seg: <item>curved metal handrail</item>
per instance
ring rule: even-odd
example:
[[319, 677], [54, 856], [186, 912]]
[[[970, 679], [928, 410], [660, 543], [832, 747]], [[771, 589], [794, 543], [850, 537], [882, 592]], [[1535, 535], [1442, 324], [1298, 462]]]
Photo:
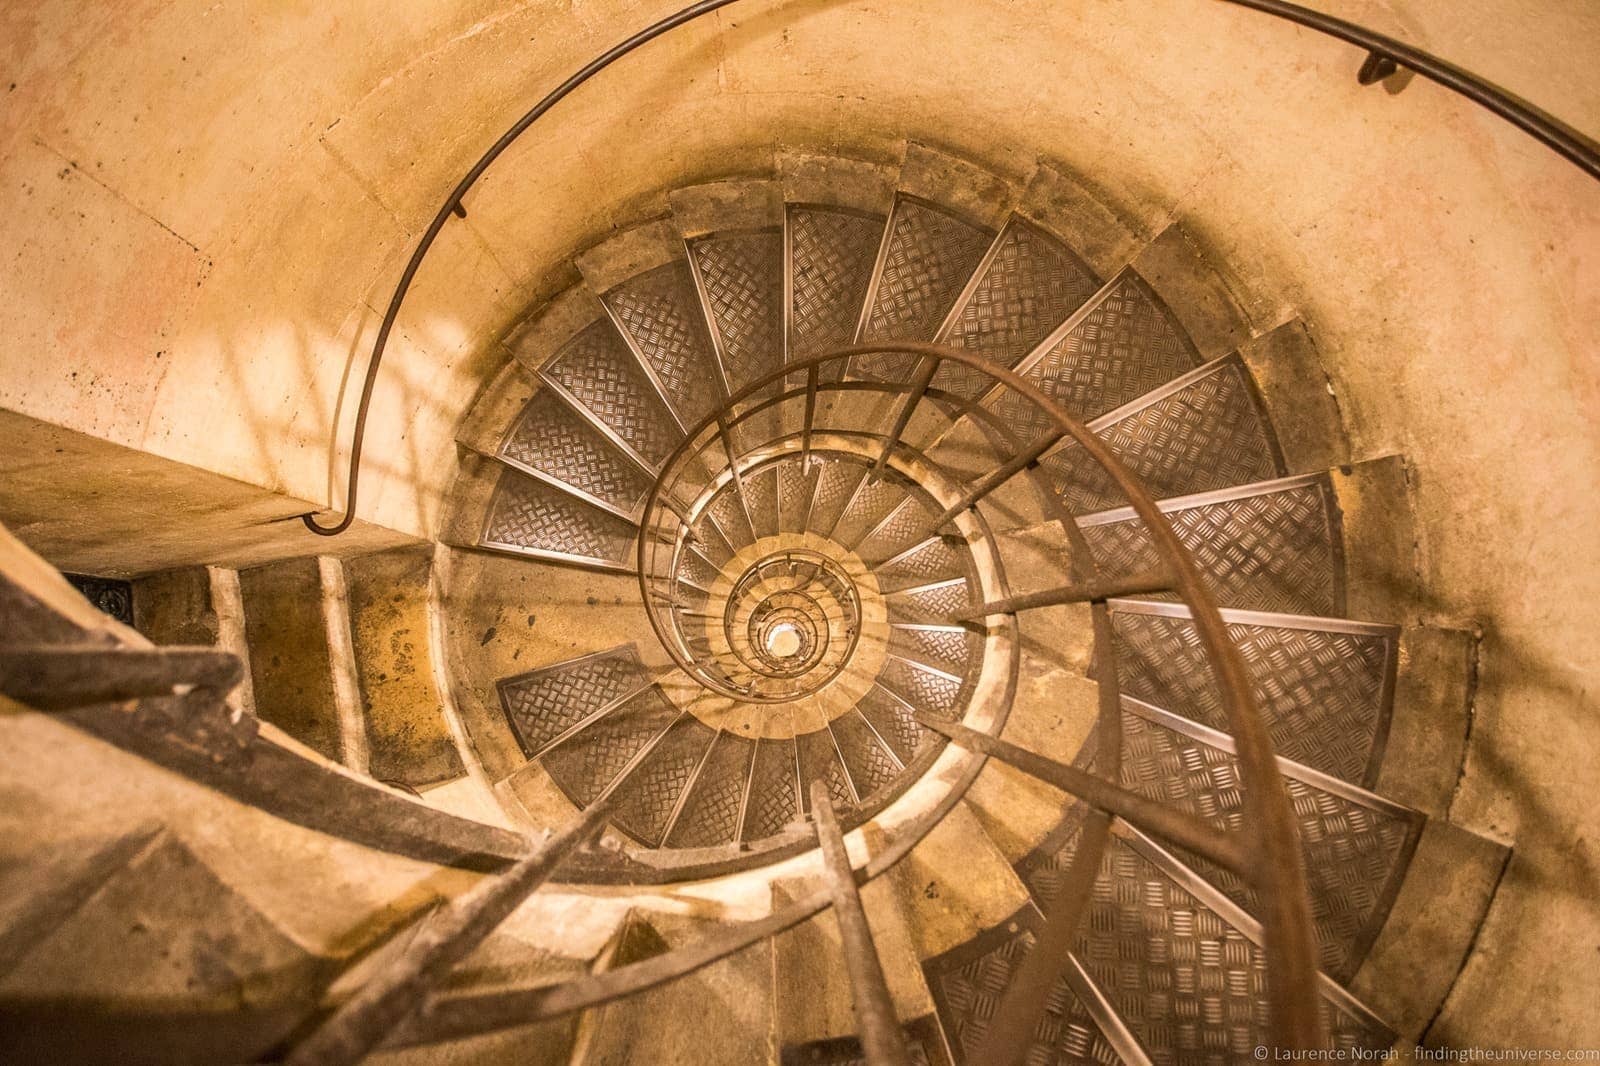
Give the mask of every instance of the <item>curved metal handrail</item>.
[[[1272, 1022], [1280, 1046], [1298, 1048], [1320, 1047], [1322, 1031], [1318, 985], [1318, 957], [1296, 822], [1243, 659], [1228, 635], [1216, 602], [1191, 555], [1149, 493], [1116, 456], [1109, 445], [1070, 412], [1016, 372], [966, 350], [922, 342], [887, 342], [842, 348], [789, 363], [750, 382], [692, 428], [662, 468], [644, 502], [637, 553], [641, 591], [651, 623], [670, 655], [679, 658], [656, 617], [646, 564], [653, 515], [676, 516], [678, 512], [660, 501], [664, 482], [685, 450], [712, 425], [724, 425], [732, 409], [788, 375], [826, 363], [868, 355], [897, 354], [915, 356], [921, 365], [917, 380], [927, 382], [943, 362], [952, 362], [990, 378], [1038, 409], [1107, 473], [1143, 523], [1162, 563], [1170, 569], [1174, 588], [1188, 606], [1236, 743], [1250, 827], [1261, 862], [1253, 878], [1262, 896]], [[913, 390], [898, 419], [903, 426], [919, 393]], [[891, 435], [885, 447], [885, 457], [898, 443]], [[738, 463], [730, 450], [728, 463]]]
[[[358, 403], [352, 437], [344, 515], [332, 527], [318, 524], [315, 511], [300, 516], [307, 529], [321, 536], [336, 536], [350, 527], [355, 517], [365, 431], [373, 391], [387, 342], [418, 269], [451, 215], [465, 216], [462, 199], [484, 173], [531, 125], [583, 84], [622, 57], [674, 29], [738, 0], [702, 0], [636, 33], [590, 62], [539, 101], [485, 152], [451, 191], [424, 233], [398, 281], [375, 338]], [[1400, 64], [1490, 110], [1548, 146], [1596, 179], [1600, 179], [1600, 150], [1556, 120], [1483, 79], [1422, 50], [1356, 24], [1280, 0], [1220, 0], [1298, 24], [1365, 49]], [[337, 419], [332, 446], [337, 449]]]

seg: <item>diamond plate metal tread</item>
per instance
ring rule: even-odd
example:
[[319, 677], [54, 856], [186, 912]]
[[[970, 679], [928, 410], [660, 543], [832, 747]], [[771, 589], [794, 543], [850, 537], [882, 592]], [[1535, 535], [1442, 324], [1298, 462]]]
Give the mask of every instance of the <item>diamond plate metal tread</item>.
[[797, 735], [795, 741], [798, 751], [802, 810], [809, 814], [811, 808], [810, 783], [818, 779], [825, 781], [831, 798], [836, 808], [842, 811], [855, 808], [859, 801], [830, 731], [825, 728]]
[[[1129, 268], [1121, 272], [1016, 367], [1019, 373], [1081, 420], [1088, 421], [1130, 402], [1200, 364], [1200, 357], [1177, 321], [1138, 275]], [[1003, 389], [985, 404], [1025, 441], [1034, 441], [1051, 428], [1038, 408]]]
[[798, 457], [774, 463], [777, 472], [780, 525], [782, 532], [799, 533], [804, 531], [810, 513], [819, 473], [814, 469], [807, 473]]
[[549, 477], [594, 502], [626, 514], [636, 513], [651, 484], [651, 478], [632, 460], [550, 389], [541, 389], [530, 399], [497, 450], [497, 457], [531, 475]]
[[892, 623], [946, 625], [951, 614], [972, 604], [971, 587], [967, 579], [961, 578], [912, 588], [895, 592], [887, 597], [888, 619]]
[[891, 627], [888, 650], [891, 654], [929, 665], [948, 673], [964, 676], [969, 670], [975, 672], [981, 661], [983, 639], [976, 631], [962, 627], [905, 626], [897, 624]]
[[921, 726], [912, 716], [912, 707], [876, 684], [859, 700], [856, 708], [903, 765], [909, 765], [925, 750], [931, 746], [944, 743], [941, 736]]
[[[1236, 354], [1217, 359], [1123, 408], [1112, 412], [1090, 425], [1156, 499], [1192, 494], [1280, 477], [1287, 473], [1242, 359]], [[1074, 441], [1048, 455], [1040, 464], [1055, 491], [1062, 496], [1067, 509], [1077, 515], [1121, 506], [1128, 502], [1104, 470]]]
[[645, 272], [611, 289], [601, 298], [617, 325], [628, 338], [649, 369], [662, 394], [682, 425], [691, 427], [712, 412], [719, 402], [720, 374], [690, 268], [686, 262], [672, 262]]
[[776, 535], [779, 531], [777, 471], [772, 467], [768, 466], [743, 476], [743, 481], [746, 509], [751, 521], [754, 532], [758, 538]]
[[820, 468], [808, 522], [808, 530], [824, 537], [829, 536], [853, 498], [866, 473], [866, 468], [857, 464], [838, 461], [824, 461]]
[[970, 553], [958, 539], [940, 536], [916, 546], [879, 566], [874, 574], [881, 590], [886, 593], [906, 588], [971, 575]]
[[[1154, 1064], [1228, 1063], [1269, 1041], [1267, 1029], [1266, 968], [1259, 924], [1163, 849], [1119, 823], [1106, 849], [1072, 953]], [[1350, 1055], [1373, 1053], [1391, 1046], [1396, 1035], [1339, 986], [1324, 976], [1321, 980], [1323, 1013], [1332, 1046]], [[1042, 866], [1033, 865], [1021, 872], [1043, 907], [1049, 907], [1049, 880], [1037, 876]], [[1046, 865], [1060, 871], [1070, 860], [1070, 848], [1050, 857]]]
[[[1037, 909], [1027, 905], [1010, 919], [923, 963], [923, 972], [957, 1065], [983, 1066], [976, 1057], [982, 1050], [993, 1018], [1044, 923]], [[1144, 1062], [1142, 1052], [1131, 1047], [1126, 1058], [1118, 1049], [1131, 1043], [1125, 1031], [1107, 1013], [1104, 1003], [1089, 986], [1076, 964], [1069, 966], [1052, 991], [1023, 1062], [1040, 1066], [1066, 1064], [1089, 1066], [1135, 1066]]]
[[658, 469], [684, 435], [629, 347], [610, 322], [604, 319], [594, 322], [565, 344], [539, 373], [540, 378], [564, 391], [597, 424], [604, 427], [648, 466]]
[[832, 539], [847, 548], [854, 548], [875, 526], [886, 518], [908, 495], [907, 487], [887, 477], [875, 479], [869, 477], [859, 483], [857, 491], [852, 495], [832, 533]]
[[969, 692], [970, 685], [959, 676], [953, 677], [926, 665], [890, 655], [885, 662], [877, 679], [879, 684], [917, 709], [942, 717], [957, 719], [961, 717]]
[[[786, 232], [789, 299], [788, 330], [790, 360], [798, 360], [852, 343], [861, 319], [885, 225], [885, 217], [841, 209], [791, 203], [786, 209]], [[829, 364], [822, 368], [822, 380], [834, 380], [842, 373], [843, 365]]]
[[663, 734], [681, 714], [658, 687], [652, 687], [618, 706], [543, 756], [541, 761], [550, 777], [578, 808], [586, 807], [602, 795], [646, 745]]
[[707, 505], [706, 511], [727, 544], [737, 551], [753, 543], [751, 523], [734, 485], [729, 481]]
[[[860, 336], [862, 343], [890, 340], [927, 341], [934, 337], [962, 289], [981, 262], [995, 235], [991, 230], [977, 226], [920, 199], [899, 192], [892, 207]], [[858, 376], [894, 381], [907, 380], [914, 360], [897, 354], [863, 357], [852, 363], [851, 371]]]
[[659, 847], [673, 815], [717, 733], [689, 714], [684, 714], [675, 721], [639, 764], [629, 771], [614, 788], [615, 801], [610, 817], [612, 825], [647, 847]]
[[704, 513], [690, 526], [697, 540], [699, 549], [704, 556], [718, 567], [725, 565], [733, 556], [736, 550], [714, 519], [709, 513]]
[[[1298, 824], [1323, 972], [1346, 984], [1354, 975], [1386, 919], [1426, 819], [1419, 813], [1280, 757], [1278, 762]], [[1123, 698], [1122, 784], [1127, 788], [1197, 816], [1228, 832], [1246, 832], [1236, 748], [1228, 738], [1156, 707]], [[1242, 877], [1179, 848], [1174, 853], [1249, 914], [1259, 918], [1262, 910], [1255, 889]]]
[[680, 579], [685, 580], [699, 589], [709, 591], [719, 575], [718, 569], [705, 558], [700, 552], [693, 548], [688, 548], [681, 554], [677, 572]]
[[853, 708], [832, 721], [829, 726], [856, 793], [864, 803], [870, 801], [882, 789], [893, 785], [903, 766], [865, 718]]
[[647, 682], [649, 676], [633, 645], [629, 644], [550, 665], [496, 682], [501, 706], [522, 751], [531, 759], [568, 729]]
[[508, 468], [502, 472], [489, 503], [488, 512], [479, 542], [481, 546], [540, 556], [553, 560], [627, 571], [632, 571], [636, 527], [630, 522], [551, 485]]
[[757, 741], [740, 839], [747, 842], [757, 841], [777, 834], [798, 817], [799, 809], [796, 742], [792, 739], [764, 739]]
[[783, 234], [777, 227], [755, 231], [716, 234], [690, 241], [690, 253], [705, 297], [717, 350], [732, 393], [762, 376], [778, 369], [783, 360]]
[[[1221, 605], [1252, 610], [1335, 616], [1344, 612], [1341, 517], [1330, 479], [1322, 474], [1245, 485], [1232, 489], [1164, 501], [1158, 504], [1208, 580]], [[1078, 524], [1105, 577], [1126, 575], [1157, 566], [1158, 558], [1141, 522], [1128, 507], [1079, 518]]]
[[[1229, 638], [1245, 662], [1259, 709], [1277, 754], [1369, 789], [1376, 781], [1392, 716], [1400, 627], [1334, 619], [1226, 610], [1222, 614]], [[1186, 606], [1118, 599], [1110, 604], [1120, 688], [1124, 694], [1182, 715], [1224, 733], [1230, 727]]]
[[933, 523], [940, 511], [918, 491], [909, 495], [875, 527], [871, 529], [855, 548], [856, 553], [865, 561], [876, 564], [894, 557], [926, 539], [933, 531]]
[[[939, 335], [940, 341], [984, 355], [1001, 366], [1012, 368], [1099, 290], [1102, 284], [1085, 263], [1063, 243], [1015, 215], [1005, 225]], [[993, 379], [970, 368], [946, 362], [935, 375], [931, 385], [969, 399], [976, 399], [993, 384]]]
[[677, 819], [668, 834], [665, 846], [673, 848], [699, 848], [735, 843], [739, 837], [741, 811], [749, 784], [756, 744], [755, 740], [721, 731], [694, 781], [690, 792]]

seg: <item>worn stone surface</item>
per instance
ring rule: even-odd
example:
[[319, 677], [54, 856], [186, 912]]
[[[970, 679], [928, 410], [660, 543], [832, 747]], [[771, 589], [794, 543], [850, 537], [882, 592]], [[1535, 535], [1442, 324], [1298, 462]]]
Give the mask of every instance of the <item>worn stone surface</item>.
[[1239, 350], [1271, 419], [1276, 438], [1290, 474], [1311, 473], [1351, 463], [1350, 443], [1338, 404], [1313, 338], [1300, 320], [1292, 320], [1242, 344]]
[[1447, 816], [1461, 776], [1470, 729], [1478, 670], [1478, 637], [1471, 632], [1427, 626], [1406, 627], [1401, 634], [1393, 717], [1375, 792], [1435, 817]]
[[431, 553], [426, 550], [403, 550], [354, 558], [345, 562], [351, 636], [360, 686], [361, 709], [366, 728], [369, 774], [381, 780], [397, 780], [419, 789], [444, 782], [465, 773], [455, 742], [443, 717], [436, 680], [429, 600]]
[[161, 572], [144, 577], [134, 582], [134, 626], [156, 644], [212, 645], [218, 643], [220, 627], [218, 617], [211, 604], [211, 582], [207, 570], [201, 566]]
[[258, 715], [328, 758], [339, 762], [343, 755], [340, 739], [340, 718], [332, 676], [333, 664], [324, 624], [321, 581], [316, 559], [297, 559], [242, 571], [239, 578], [245, 609], [246, 633], [251, 649], [251, 677]]
[[1404, 622], [1433, 616], [1429, 596], [1417, 564], [1417, 531], [1414, 522], [1406, 460], [1393, 454], [1331, 471], [1332, 484], [1342, 516], [1346, 593], [1346, 616], [1357, 620]]
[[1220, 261], [1203, 249], [1194, 236], [1179, 223], [1168, 226], [1138, 253], [1131, 266], [1146, 280], [1179, 321], [1203, 359], [1210, 359], [1235, 349], [1251, 336], [1251, 327]]

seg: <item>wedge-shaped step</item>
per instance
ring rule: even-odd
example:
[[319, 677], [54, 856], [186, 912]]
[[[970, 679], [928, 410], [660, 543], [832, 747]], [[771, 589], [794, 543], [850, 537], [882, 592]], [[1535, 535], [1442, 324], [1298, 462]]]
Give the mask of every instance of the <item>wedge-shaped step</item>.
[[810, 783], [817, 780], [825, 781], [834, 807], [842, 812], [856, 808], [860, 802], [831, 731], [826, 727], [797, 735], [795, 739], [798, 753], [800, 780], [804, 786], [801, 791], [802, 811], [810, 813]]
[[479, 542], [480, 546], [557, 561], [619, 571], [633, 571], [636, 527], [631, 522], [548, 483], [509, 468], [500, 476], [493, 493]]
[[688, 263], [679, 260], [653, 268], [614, 287], [601, 298], [617, 326], [627, 338], [682, 427], [690, 427], [712, 413], [719, 403], [718, 388], [721, 376]]
[[733, 483], [729, 481], [712, 499], [705, 509], [705, 515], [715, 527], [722, 540], [735, 552], [753, 544], [755, 537], [754, 526], [745, 501]]
[[[953, 1057], [958, 1066], [978, 1066], [995, 1015], [1045, 922], [1035, 905], [1029, 904], [1006, 921], [922, 964]], [[1024, 1060], [1029, 1063], [1092, 1063], [1104, 1066], [1141, 1066], [1149, 1061], [1129, 1031], [1089, 981], [1081, 966], [1073, 961], [1053, 988]]]
[[[994, 239], [994, 232], [916, 197], [898, 193], [885, 232], [859, 334], [860, 343], [891, 340], [926, 341], [933, 338]], [[915, 360], [896, 354], [855, 359], [850, 370], [857, 376], [893, 381], [908, 380]]]
[[832, 539], [847, 548], [855, 548], [863, 538], [889, 517], [908, 496], [908, 488], [896, 479], [887, 476], [882, 478], [867, 477], [861, 480], [831, 532]]
[[769, 465], [743, 476], [743, 494], [746, 512], [749, 517], [752, 529], [758, 538], [774, 536], [779, 532], [779, 489], [776, 469]]
[[924, 584], [971, 576], [971, 556], [957, 538], [936, 535], [916, 544], [883, 562], [874, 573], [880, 589], [886, 593]]
[[807, 521], [807, 530], [825, 537], [829, 536], [856, 495], [865, 478], [866, 468], [857, 464], [835, 461], [824, 461], [817, 474], [817, 481]]
[[529, 401], [496, 450], [497, 457], [534, 478], [554, 483], [590, 502], [626, 518], [634, 518], [652, 482], [643, 468], [565, 401], [555, 389], [542, 389]]
[[966, 578], [956, 578], [900, 590], [887, 597], [888, 615], [890, 623], [948, 625], [952, 614], [973, 604], [971, 586]]
[[819, 470], [815, 468], [807, 472], [799, 458], [789, 458], [774, 464], [778, 479], [779, 526], [782, 532], [799, 533], [806, 529], [812, 507]]
[[959, 720], [970, 695], [970, 683], [963, 677], [923, 663], [889, 654], [877, 680], [882, 687], [919, 710], [941, 717]]
[[925, 540], [933, 531], [933, 523], [940, 511], [925, 494], [915, 490], [897, 505], [863, 536], [854, 550], [865, 561], [875, 564], [894, 557]]
[[695, 776], [681, 810], [666, 837], [665, 846], [675, 848], [699, 848], [730, 844], [738, 841], [745, 798], [749, 790], [756, 745], [754, 740], [724, 731], [719, 733]]
[[[984, 356], [1001, 367], [1011, 368], [1031, 352], [1100, 288], [1100, 282], [1084, 262], [1060, 241], [1018, 216], [1012, 216], [984, 257], [936, 339]], [[991, 388], [993, 379], [975, 370], [952, 363], [942, 364], [931, 385], [971, 400]]]
[[[1188, 549], [1223, 607], [1315, 615], [1341, 615], [1345, 609], [1341, 516], [1329, 476], [1318, 474], [1265, 482], [1164, 501], [1158, 506]], [[1103, 577], [1121, 577], [1156, 568], [1161, 563], [1144, 526], [1128, 507], [1079, 518], [1078, 522]]]
[[916, 625], [896, 624], [891, 627], [888, 649], [891, 654], [936, 668], [947, 673], [957, 675], [975, 674], [981, 664], [982, 638], [977, 632], [960, 626]]
[[[1223, 610], [1228, 637], [1244, 659], [1260, 711], [1277, 754], [1369, 789], [1376, 781], [1392, 716], [1400, 627], [1327, 618]], [[1225, 733], [1230, 726], [1188, 610], [1184, 605], [1119, 599], [1110, 603], [1119, 683], [1123, 693], [1178, 714]]]
[[906, 701], [879, 685], [875, 685], [858, 701], [857, 709], [902, 765], [909, 765], [942, 746], [945, 740], [942, 736], [924, 728], [914, 719], [914, 710]]
[[[1132, 401], [1198, 365], [1202, 361], [1176, 319], [1144, 281], [1130, 269], [1124, 269], [1015, 367], [1019, 373], [1078, 419], [1088, 421]], [[1036, 406], [1019, 399], [1011, 390], [1000, 389], [985, 405], [1026, 442], [1031, 442], [1053, 429]]]
[[745, 799], [740, 840], [756, 841], [779, 833], [800, 815], [799, 767], [796, 740], [759, 738], [756, 745], [748, 792]]
[[[1313, 916], [1321, 952], [1321, 970], [1344, 984], [1353, 977], [1387, 918], [1423, 828], [1424, 815], [1282, 757], [1278, 761], [1298, 824]], [[1201, 818], [1228, 832], [1247, 831], [1236, 748], [1229, 737], [1139, 701], [1124, 698], [1122, 782], [1126, 787]], [[1257, 891], [1245, 879], [1201, 858], [1174, 848], [1178, 856], [1253, 917], [1264, 913]]]
[[870, 804], [882, 789], [891, 785], [904, 767], [889, 745], [857, 710], [852, 709], [830, 722], [829, 728], [852, 783], [853, 789], [863, 805]]
[[648, 752], [613, 788], [612, 824], [646, 847], [660, 847], [689, 792], [689, 788], [717, 733], [687, 713], [678, 718], [652, 746]]
[[582, 809], [609, 792], [614, 783], [648, 755], [682, 713], [656, 686], [625, 699], [542, 755], [542, 762], [550, 777], [575, 805]]
[[688, 547], [680, 554], [678, 564], [675, 571], [679, 580], [687, 583], [700, 591], [709, 592], [719, 573], [718, 569], [697, 547]]
[[712, 338], [730, 392], [737, 392], [756, 379], [779, 369], [783, 361], [783, 235], [777, 228], [714, 234], [689, 241], [691, 263], [707, 309]]
[[[1260, 924], [1164, 848], [1118, 822], [1109, 841], [1079, 929], [1073, 953], [1092, 983], [1128, 1028], [1152, 1062], [1162, 1064], [1219, 1061], [1240, 1050], [1269, 1045], [1266, 965]], [[1320, 979], [1325, 1026], [1332, 1046], [1348, 1055], [1373, 1054], [1392, 1045], [1395, 1035], [1384, 1023], [1329, 978]], [[1075, 835], [1061, 851], [1029, 857], [1020, 871], [1041, 905], [1046, 907], [1075, 846]]]
[[537, 757], [586, 721], [600, 715], [650, 683], [650, 677], [632, 644], [628, 644], [547, 666], [497, 682], [500, 703], [520, 747], [530, 760]]
[[[881, 216], [843, 208], [791, 203], [786, 209], [786, 289], [788, 296], [788, 340], [791, 360], [798, 360], [851, 344], [855, 338], [883, 236], [885, 219]], [[835, 380], [844, 372], [841, 364], [831, 363], [821, 368], [822, 380]]]
[[[1275, 439], [1242, 360], [1235, 354], [1215, 360], [1088, 424], [1100, 436], [1154, 498], [1159, 499], [1202, 492], [1280, 477], [1286, 472]], [[1046, 476], [1071, 513], [1083, 514], [1120, 506], [1128, 502], [1103, 468], [1076, 442], [1069, 442], [1040, 461]]]
[[603, 319], [591, 324], [566, 343], [540, 372], [541, 379], [563, 392], [597, 427], [649, 469], [658, 469], [684, 435], [638, 360], [610, 322]]

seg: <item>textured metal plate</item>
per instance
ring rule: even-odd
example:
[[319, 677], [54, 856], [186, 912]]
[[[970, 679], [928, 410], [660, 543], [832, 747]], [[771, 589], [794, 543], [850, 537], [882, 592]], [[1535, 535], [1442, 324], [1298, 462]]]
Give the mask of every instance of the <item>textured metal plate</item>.
[[611, 821], [614, 826], [645, 846], [658, 847], [683, 793], [717, 733], [687, 713], [673, 723], [644, 759], [615, 786]]
[[[1391, 716], [1399, 627], [1229, 611], [1223, 613], [1229, 637], [1244, 659], [1259, 708], [1277, 753], [1345, 780], [1370, 787], [1376, 777]], [[1113, 601], [1112, 609], [1119, 682], [1124, 693], [1224, 732], [1229, 724], [1188, 610], [1180, 605], [1155, 609], [1125, 601]]]
[[[1244, 365], [1237, 355], [1230, 355], [1178, 379], [1128, 408], [1119, 409], [1091, 426], [1157, 500], [1275, 478], [1285, 473], [1265, 418], [1258, 405]], [[1071, 513], [1080, 514], [1118, 507], [1128, 502], [1102, 467], [1074, 442], [1048, 456], [1040, 465]]]
[[697, 549], [689, 548], [681, 554], [677, 572], [680, 578], [700, 589], [709, 591], [719, 575], [719, 571]]
[[[863, 343], [887, 340], [931, 341], [994, 238], [994, 234], [911, 196], [898, 194], [892, 210], [887, 235], [861, 335]], [[907, 379], [914, 359], [896, 354], [858, 358], [851, 370], [861, 376], [896, 381]]]
[[969, 575], [970, 554], [963, 544], [953, 538], [937, 537], [915, 547], [879, 566], [874, 574], [881, 590], [887, 592]]
[[682, 432], [629, 348], [610, 322], [603, 319], [590, 325], [562, 347], [540, 375], [561, 388], [651, 466], [659, 467], [682, 438]]
[[854, 709], [833, 720], [830, 724], [838, 748], [853, 784], [855, 793], [865, 802], [870, 801], [881, 789], [891, 786], [903, 767], [868, 722]]
[[816, 470], [806, 473], [798, 457], [775, 464], [779, 481], [779, 503], [780, 525], [784, 532], [798, 533], [804, 531], [810, 511], [818, 474]]
[[[1003, 367], [1014, 367], [1102, 286], [1089, 268], [1063, 243], [1014, 215], [1006, 224], [940, 335], [941, 341], [982, 354]], [[932, 380], [933, 386], [973, 400], [991, 386], [994, 379], [959, 364], [945, 363]]]
[[[1116, 835], [1109, 843], [1073, 949], [1091, 978], [1155, 1063], [1226, 1062], [1268, 1043], [1265, 959], [1257, 942], [1260, 927], [1219, 894], [1213, 896], [1198, 881], [1173, 877], [1174, 862], [1153, 862], [1151, 848]], [[1324, 984], [1324, 1010], [1333, 1046], [1351, 1054], [1388, 1048], [1395, 1036], [1374, 1019], [1356, 1010], [1328, 982]]]
[[847, 548], [853, 547], [907, 497], [908, 493], [905, 487], [887, 478], [863, 481], [851, 499], [833, 530], [832, 539]]
[[761, 739], [757, 744], [741, 840], [754, 841], [777, 834], [797, 817], [800, 808], [797, 781], [796, 745], [794, 740]]
[[[982, 1050], [993, 1018], [1032, 945], [1042, 920], [1030, 905], [1007, 921], [982, 932], [954, 948], [923, 963], [923, 971], [957, 1064], [983, 1066], [975, 1056]], [[1091, 1064], [1095, 1066], [1120, 1066], [1124, 1062], [1068, 976], [1063, 976], [1052, 991], [1023, 1062], [1042, 1065]]]
[[893, 623], [948, 625], [951, 614], [971, 605], [970, 587], [966, 579], [957, 579], [894, 593], [887, 598], [889, 620]]
[[690, 242], [690, 247], [703, 287], [723, 367], [733, 392], [783, 365], [783, 238], [780, 229], [767, 230], [713, 235]]
[[976, 631], [960, 627], [896, 626], [891, 627], [888, 652], [910, 660], [927, 664], [948, 673], [964, 676], [970, 672], [975, 673], [980, 663], [982, 651], [982, 638]]
[[960, 679], [947, 676], [930, 667], [891, 655], [886, 661], [877, 680], [879, 684], [919, 710], [942, 717], [959, 718], [967, 695], [967, 685]]
[[706, 510], [727, 543], [736, 551], [753, 544], [751, 522], [734, 486], [731, 482], [720, 490], [707, 506]]
[[599, 562], [627, 570], [633, 564], [634, 524], [549, 484], [509, 469], [502, 473], [491, 499], [480, 545], [509, 549], [531, 549], [581, 562]]
[[856, 549], [856, 553], [865, 561], [875, 564], [895, 556], [924, 540], [932, 533], [932, 524], [938, 514], [920, 493], [913, 493], [906, 498], [880, 523], [866, 535]]
[[[1328, 778], [1280, 759], [1279, 763], [1298, 824], [1314, 920], [1321, 952], [1321, 969], [1343, 983], [1351, 979], [1384, 921], [1423, 825], [1423, 817], [1351, 786], [1331, 783]], [[1246, 832], [1238, 763], [1231, 745], [1208, 744], [1207, 730], [1189, 728], [1182, 719], [1124, 700], [1122, 782], [1127, 788], [1202, 818], [1226, 832]], [[1174, 848], [1176, 854], [1244, 910], [1259, 918], [1262, 912], [1256, 891], [1245, 879], [1199, 857]]]
[[[1082, 420], [1090, 420], [1127, 403], [1196, 366], [1200, 360], [1191, 342], [1173, 317], [1136, 274], [1126, 269], [1019, 365], [1018, 370], [1047, 395]], [[1004, 390], [987, 406], [1026, 440], [1032, 440], [1050, 429], [1040, 409]]]
[[543, 667], [514, 677], [502, 678], [497, 685], [501, 706], [524, 754], [531, 758], [567, 729], [643, 684], [649, 677], [633, 645], [629, 644]]
[[531, 398], [497, 452], [499, 456], [512, 464], [553, 478], [574, 489], [625, 512], [634, 512], [651, 486], [650, 477], [551, 390], [542, 389]]
[[678, 709], [655, 687], [628, 700], [545, 755], [541, 760], [551, 778], [578, 807], [585, 807], [602, 794], [645, 746], [665, 731], [679, 715]]
[[779, 532], [777, 472], [771, 465], [744, 476], [743, 481], [746, 509], [758, 538], [772, 536]]
[[663, 395], [683, 425], [691, 427], [712, 412], [718, 404], [721, 380], [693, 278], [686, 262], [672, 262], [631, 278], [606, 293], [603, 300], [621, 330], [629, 337], [651, 371]]
[[[801, 359], [852, 343], [863, 311], [885, 224], [884, 217], [822, 207], [790, 205], [787, 212], [790, 289], [789, 335], [791, 359]], [[823, 380], [833, 380], [842, 368], [831, 365], [823, 367]]]
[[809, 531], [828, 537], [852, 499], [866, 472], [865, 468], [855, 464], [830, 459], [822, 464], [808, 524]]
[[[1239, 489], [1168, 501], [1160, 505], [1224, 607], [1316, 615], [1340, 615], [1344, 609], [1342, 545], [1336, 499], [1326, 474], [1243, 486]], [[1156, 567], [1160, 562], [1141, 521], [1125, 509], [1082, 518], [1078, 522], [1104, 576], [1121, 576]]]
[[912, 709], [903, 701], [896, 698], [880, 687], [874, 686], [858, 701], [857, 709], [903, 765], [909, 765], [930, 745], [943, 742], [939, 736], [921, 726], [912, 716]]
[[842, 810], [855, 807], [858, 801], [830, 731], [826, 727], [809, 733], [799, 734], [795, 739], [799, 755], [800, 778], [804, 785], [801, 794], [802, 810], [810, 812], [810, 783], [816, 780], [825, 780], [831, 798], [836, 808]]
[[675, 848], [698, 848], [734, 843], [739, 837], [739, 817], [749, 783], [755, 744], [751, 739], [725, 732], [719, 734], [668, 837], [667, 846]]

